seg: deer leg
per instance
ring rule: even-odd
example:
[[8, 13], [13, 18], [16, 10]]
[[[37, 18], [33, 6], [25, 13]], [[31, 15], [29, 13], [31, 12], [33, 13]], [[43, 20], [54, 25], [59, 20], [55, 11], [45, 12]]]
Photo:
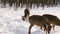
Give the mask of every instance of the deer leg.
[[29, 30], [28, 34], [29, 33], [30, 34], [31, 33], [31, 29], [33, 25], [30, 25]]
[[45, 28], [46, 34], [49, 34], [50, 30], [50, 26], [46, 25]]
[[53, 26], [48, 26], [48, 34], [50, 34], [51, 28]]
[[42, 30], [42, 25], [40, 29]]
[[53, 29], [54, 31], [54, 27], [55, 27], [53, 24]]
[[45, 25], [44, 27], [44, 31], [47, 30]]
[[46, 33], [47, 34], [48, 30], [47, 30], [46, 26], [44, 26], [44, 30]]

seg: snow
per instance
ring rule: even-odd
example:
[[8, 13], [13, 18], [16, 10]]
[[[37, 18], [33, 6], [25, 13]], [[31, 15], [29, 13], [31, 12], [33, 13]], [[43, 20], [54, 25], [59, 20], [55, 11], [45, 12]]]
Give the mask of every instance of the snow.
[[[18, 10], [14, 11], [13, 7], [10, 8], [12, 9], [6, 8], [0, 8], [0, 34], [28, 34], [30, 24], [28, 22], [24, 21], [22, 21], [22, 17], [24, 14], [24, 9], [26, 8], [18, 8]], [[41, 8], [36, 9], [38, 8], [32, 9], [30, 11], [31, 15], [40, 15], [47, 14], [51, 14], [57, 16], [60, 20], [60, 7], [47, 7], [49, 8], [45, 7], [44, 10], [40, 7]], [[31, 34], [45, 34], [45, 32], [41, 30], [38, 26], [34, 25], [36, 26], [32, 27], [31, 32]], [[56, 26], [54, 32], [53, 30], [49, 33], [52, 34], [59, 34], [60, 32], [60, 26]]]

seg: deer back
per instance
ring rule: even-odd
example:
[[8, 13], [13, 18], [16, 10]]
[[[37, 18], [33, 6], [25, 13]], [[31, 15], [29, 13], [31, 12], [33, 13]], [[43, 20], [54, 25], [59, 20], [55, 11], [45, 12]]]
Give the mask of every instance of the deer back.
[[44, 14], [43, 16], [47, 18], [49, 22], [60, 26], [59, 20], [60, 21], [57, 16], [52, 15], [48, 14]]

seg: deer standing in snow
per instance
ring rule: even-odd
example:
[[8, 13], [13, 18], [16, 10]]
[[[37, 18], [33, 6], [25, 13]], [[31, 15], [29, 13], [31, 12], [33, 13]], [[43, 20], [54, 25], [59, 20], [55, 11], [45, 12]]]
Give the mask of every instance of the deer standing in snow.
[[50, 24], [52, 24], [53, 30], [54, 30], [55, 25], [56, 25], [60, 26], [60, 21], [57, 16], [52, 15], [48, 14], [44, 14], [43, 17], [47, 18]]
[[44, 30], [44, 32], [45, 30], [47, 34], [47, 32], [50, 33], [51, 27], [50, 23], [48, 23], [47, 19], [45, 17], [38, 15], [34, 15], [30, 16], [29, 17], [30, 13], [28, 9], [25, 9], [24, 14], [26, 15], [22, 16], [23, 21], [27, 21], [26, 20], [30, 23], [29, 32], [29, 34], [31, 34], [31, 30], [32, 26], [36, 25], [40, 27], [41, 27], [41, 30], [43, 26]]

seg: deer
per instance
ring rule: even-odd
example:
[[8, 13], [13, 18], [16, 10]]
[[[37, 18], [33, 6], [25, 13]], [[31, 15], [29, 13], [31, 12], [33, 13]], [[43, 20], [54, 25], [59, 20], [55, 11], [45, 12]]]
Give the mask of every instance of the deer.
[[29, 28], [29, 32], [27, 33], [31, 34], [31, 28], [35, 25], [39, 26], [40, 28], [41, 26], [41, 30], [43, 26], [45, 32], [46, 30], [46, 33], [50, 33], [51, 29], [51, 27], [50, 23], [46, 23], [48, 22], [46, 18], [42, 16], [38, 15], [34, 15], [30, 16], [29, 17], [30, 13], [28, 9], [26, 9], [25, 8], [24, 13], [26, 15], [22, 16], [22, 20], [24, 21], [28, 21], [30, 24]]
[[60, 21], [58, 17], [54, 15], [49, 14], [45, 14], [43, 15], [47, 20], [48, 18], [49, 23], [52, 24], [53, 30], [54, 30], [55, 25], [56, 25], [60, 26], [59, 20]]
[[28, 16], [29, 18], [30, 13], [28, 9], [25, 9], [24, 13], [24, 17], [22, 16], [23, 21], [27, 20]]

